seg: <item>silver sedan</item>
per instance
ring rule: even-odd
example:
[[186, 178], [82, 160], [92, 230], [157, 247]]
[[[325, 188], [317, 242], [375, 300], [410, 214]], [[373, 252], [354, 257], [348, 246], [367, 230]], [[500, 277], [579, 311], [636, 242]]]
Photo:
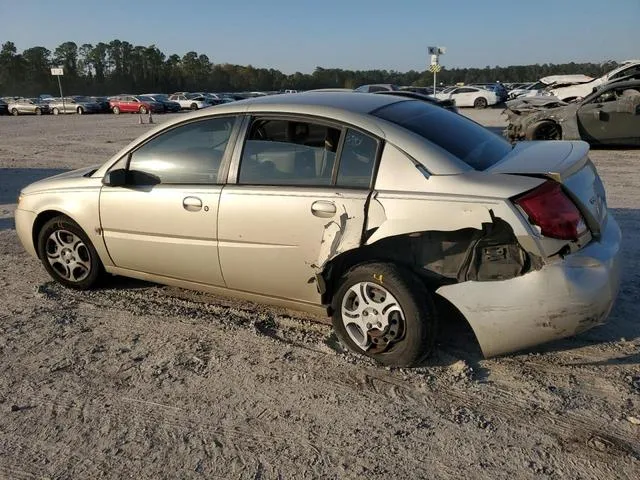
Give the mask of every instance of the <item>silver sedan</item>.
[[68, 114], [77, 114], [81, 115], [87, 113], [96, 113], [100, 111], [100, 105], [96, 102], [86, 97], [78, 96], [72, 97], [65, 97], [64, 101], [60, 98], [54, 100], [49, 102], [49, 107], [54, 115], [65, 113]]
[[355, 93], [310, 92], [246, 100], [193, 113], [162, 125], [128, 145], [101, 166], [86, 168], [34, 183], [22, 190], [16, 213], [16, 230], [27, 252], [38, 257], [52, 277], [69, 288], [94, 288], [105, 272], [300, 309], [330, 316], [337, 335], [348, 347], [387, 365], [416, 365], [433, 350], [438, 322], [448, 321], [438, 299], [445, 299], [465, 316], [486, 356], [501, 354], [581, 332], [606, 320], [618, 291], [621, 231], [607, 208], [604, 188], [584, 142], [524, 142], [514, 146], [468, 119], [422, 101], [391, 96]]

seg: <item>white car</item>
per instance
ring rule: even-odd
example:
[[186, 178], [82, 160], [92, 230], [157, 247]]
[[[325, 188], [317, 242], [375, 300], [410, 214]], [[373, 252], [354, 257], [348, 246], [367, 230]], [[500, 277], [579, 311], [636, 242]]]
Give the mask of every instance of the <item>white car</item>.
[[497, 95], [493, 92], [483, 88], [467, 86], [463, 86], [459, 87], [450, 87], [439, 93], [434, 94], [436, 99], [443, 100], [454, 99], [457, 107], [463, 107], [486, 108], [487, 106], [494, 105], [498, 103]]
[[174, 101], [180, 104], [181, 108], [184, 109], [196, 110], [209, 107], [211, 104], [207, 102], [202, 98], [189, 98], [191, 94], [183, 93], [177, 93], [179, 94], [174, 94], [169, 97], [169, 101]]
[[555, 96], [564, 101], [571, 101], [576, 99], [585, 97], [592, 93], [594, 89], [607, 82], [631, 75], [640, 75], [640, 60], [629, 60], [622, 63], [622, 65], [614, 69], [602, 76], [589, 82], [565, 87], [551, 89], [550, 93]]
[[510, 98], [520, 98], [553, 95], [553, 90], [549, 89], [554, 86], [557, 88], [585, 84], [593, 81], [593, 78], [582, 74], [572, 74], [570, 75], [555, 75], [544, 77], [537, 82], [520, 92], [514, 91], [510, 92]]

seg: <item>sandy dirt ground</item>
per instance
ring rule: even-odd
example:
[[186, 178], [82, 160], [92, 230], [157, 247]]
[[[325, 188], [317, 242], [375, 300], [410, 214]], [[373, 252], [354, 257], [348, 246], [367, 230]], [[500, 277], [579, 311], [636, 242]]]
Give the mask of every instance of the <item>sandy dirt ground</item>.
[[[27, 183], [64, 170], [100, 163], [147, 129], [135, 116], [0, 117], [0, 462], [0, 479], [96, 479], [100, 478], [203, 479], [339, 478], [640, 479], [640, 150], [596, 150], [591, 153], [607, 188], [609, 204], [624, 233], [624, 274], [619, 298], [608, 323], [576, 337], [501, 358], [483, 359], [463, 322], [445, 319], [435, 355], [421, 369], [386, 369], [343, 351], [328, 327], [303, 314], [115, 277], [102, 289], [86, 293], [67, 290], [52, 282], [38, 261], [25, 254], [14, 231], [13, 213], [18, 192]], [[464, 113], [497, 131], [503, 124], [498, 109]], [[170, 117], [155, 116], [156, 124]]]

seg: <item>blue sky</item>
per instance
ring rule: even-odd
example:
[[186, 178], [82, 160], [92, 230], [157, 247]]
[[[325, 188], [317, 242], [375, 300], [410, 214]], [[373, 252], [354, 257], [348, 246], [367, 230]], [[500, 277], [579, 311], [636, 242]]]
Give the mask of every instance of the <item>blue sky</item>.
[[440, 62], [449, 67], [510, 65], [615, 60], [640, 58], [640, 0], [485, 0], [432, 1], [376, 0], [311, 1], [303, 0], [224, 1], [208, 0], [0, 0], [0, 44], [11, 39], [19, 50], [40, 45], [52, 49], [66, 40], [79, 44], [121, 39], [136, 45], [156, 44], [165, 54], [182, 54], [191, 50], [206, 54], [215, 63], [232, 63], [279, 69], [285, 73], [312, 72], [315, 67], [357, 69], [424, 70], [427, 61], [426, 48], [429, 44], [447, 46], [447, 52]]

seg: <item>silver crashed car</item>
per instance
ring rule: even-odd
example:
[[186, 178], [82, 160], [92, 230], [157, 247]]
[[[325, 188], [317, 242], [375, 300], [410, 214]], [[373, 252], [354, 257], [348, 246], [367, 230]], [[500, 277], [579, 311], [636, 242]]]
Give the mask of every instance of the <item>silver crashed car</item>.
[[49, 102], [49, 106], [51, 110], [52, 114], [56, 115], [64, 113], [69, 114], [77, 114], [81, 115], [87, 113], [95, 113], [99, 112], [101, 108], [99, 104], [90, 98], [81, 96], [75, 96], [71, 97], [65, 97], [64, 100], [60, 97]]
[[501, 354], [581, 332], [606, 320], [618, 291], [621, 231], [607, 208], [604, 189], [584, 142], [523, 142], [514, 146], [472, 121], [429, 103], [387, 95], [310, 92], [257, 98], [195, 112], [159, 126], [128, 145], [101, 166], [83, 168], [31, 184], [22, 190], [15, 216], [17, 232], [27, 252], [38, 257], [54, 280], [78, 290], [95, 286], [104, 272], [206, 291], [330, 315], [338, 337], [355, 352], [366, 354], [386, 365], [416, 365], [433, 349], [438, 322], [447, 322], [436, 309], [435, 297], [443, 297], [465, 316], [486, 356]]

